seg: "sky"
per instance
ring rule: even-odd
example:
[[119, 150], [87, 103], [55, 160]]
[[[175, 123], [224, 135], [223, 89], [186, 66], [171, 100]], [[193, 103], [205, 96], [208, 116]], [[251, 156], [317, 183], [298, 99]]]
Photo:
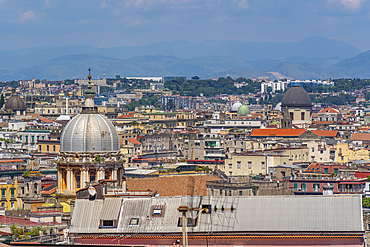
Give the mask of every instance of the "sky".
[[13, 50], [22, 48], [43, 46], [88, 45], [99, 47], [116, 47], [132, 45], [139, 46], [164, 41], [169, 41], [181, 39], [197, 43], [207, 40], [238, 40], [264, 42], [296, 42], [311, 36], [321, 36], [346, 42], [356, 47], [362, 51], [370, 50], [370, 1], [366, 0], [98, 0], [0, 0], [0, 50]]

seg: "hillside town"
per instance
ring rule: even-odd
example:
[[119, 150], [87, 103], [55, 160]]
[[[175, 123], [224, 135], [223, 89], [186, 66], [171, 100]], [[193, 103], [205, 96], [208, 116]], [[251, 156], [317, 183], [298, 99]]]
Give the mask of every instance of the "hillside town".
[[[87, 79], [58, 81], [23, 80], [2, 83], [0, 126], [0, 220], [2, 241], [77, 244], [117, 244], [131, 246], [186, 245], [239, 245], [242, 239], [250, 238], [251, 243], [269, 245], [278, 239], [284, 247], [288, 240], [293, 244], [304, 243], [330, 245], [335, 237], [352, 246], [362, 246], [370, 230], [370, 109], [366, 100], [367, 87], [358, 90], [334, 92], [329, 89], [337, 86], [335, 81], [297, 81], [293, 80], [271, 81], [267, 78], [232, 80], [237, 94], [218, 94], [210, 96], [202, 93], [195, 96], [180, 94], [166, 87], [167, 83], [181, 79], [186, 84], [186, 78], [142, 77], [103, 79], [91, 79], [90, 70]], [[325, 89], [328, 96], [350, 95], [355, 101], [340, 105], [324, 102], [312, 102], [319, 92], [306, 92], [306, 86]], [[290, 223], [291, 218], [302, 218], [293, 229]], [[254, 82], [256, 92], [242, 92]], [[336, 222], [329, 221], [329, 217], [337, 218]], [[281, 102], [273, 103], [281, 95]], [[202, 82], [195, 76], [192, 80]]]

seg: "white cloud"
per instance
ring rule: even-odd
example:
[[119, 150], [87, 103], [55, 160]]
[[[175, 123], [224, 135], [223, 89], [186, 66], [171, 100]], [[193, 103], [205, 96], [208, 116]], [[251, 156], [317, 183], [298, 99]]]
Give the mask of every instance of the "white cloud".
[[80, 20], [79, 23], [82, 24], [87, 24], [90, 22], [86, 19], [82, 19], [84, 20]]
[[161, 4], [181, 5], [191, 2], [195, 2], [194, 1], [190, 0], [126, 0], [126, 7], [131, 7], [137, 9], [141, 9], [145, 10], [150, 6]]
[[108, 6], [108, 4], [104, 1], [100, 4], [100, 8], [104, 8]]
[[126, 16], [126, 17], [116, 22], [120, 23], [118, 22], [123, 22], [124, 26], [129, 27], [139, 26], [141, 24], [140, 20], [136, 19], [131, 18], [133, 17]]
[[31, 11], [24, 12], [24, 13], [19, 15], [19, 20], [22, 21], [27, 21], [32, 20], [36, 18], [35, 12], [30, 10]]
[[236, 3], [238, 8], [241, 9], [245, 9], [249, 8], [249, 4], [247, 0], [237, 0]]
[[342, 7], [348, 10], [353, 11], [357, 10], [357, 9], [361, 8], [363, 0], [328, 0], [329, 3], [334, 4], [340, 5]]

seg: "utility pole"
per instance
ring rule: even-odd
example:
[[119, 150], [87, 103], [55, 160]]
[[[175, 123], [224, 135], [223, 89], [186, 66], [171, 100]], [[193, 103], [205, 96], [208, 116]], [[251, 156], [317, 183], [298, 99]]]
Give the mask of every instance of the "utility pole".
[[187, 228], [186, 212], [188, 211], [188, 207], [186, 206], [180, 206], [178, 209], [178, 211], [182, 213], [182, 237], [183, 247], [187, 247], [188, 238], [187, 237], [186, 226]]

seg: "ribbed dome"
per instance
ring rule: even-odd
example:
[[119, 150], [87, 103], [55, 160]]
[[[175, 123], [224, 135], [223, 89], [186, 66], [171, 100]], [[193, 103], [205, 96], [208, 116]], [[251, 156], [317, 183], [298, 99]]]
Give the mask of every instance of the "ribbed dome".
[[60, 150], [63, 152], [97, 152], [101, 151], [105, 152], [112, 151], [119, 151], [120, 149], [119, 137], [117, 132], [115, 128], [111, 122], [105, 117], [100, 114], [79, 114], [72, 119], [65, 127], [61, 136], [61, 146]]
[[312, 107], [311, 99], [306, 90], [301, 87], [298, 85], [293, 85], [284, 95], [282, 99], [281, 108], [282, 109], [286, 108], [285, 107], [285, 106], [292, 107]]
[[13, 95], [6, 101], [5, 105], [5, 109], [16, 111], [22, 111], [26, 110], [26, 105], [22, 98], [20, 96], [16, 95]]
[[239, 107], [238, 112], [237, 114], [240, 115], [246, 115], [250, 114], [250, 110], [248, 106], [243, 102], [243, 104]]
[[237, 112], [239, 108], [242, 104], [243, 103], [241, 103], [238, 101], [236, 102], [232, 105], [230, 110], [232, 111], [230, 112]]

